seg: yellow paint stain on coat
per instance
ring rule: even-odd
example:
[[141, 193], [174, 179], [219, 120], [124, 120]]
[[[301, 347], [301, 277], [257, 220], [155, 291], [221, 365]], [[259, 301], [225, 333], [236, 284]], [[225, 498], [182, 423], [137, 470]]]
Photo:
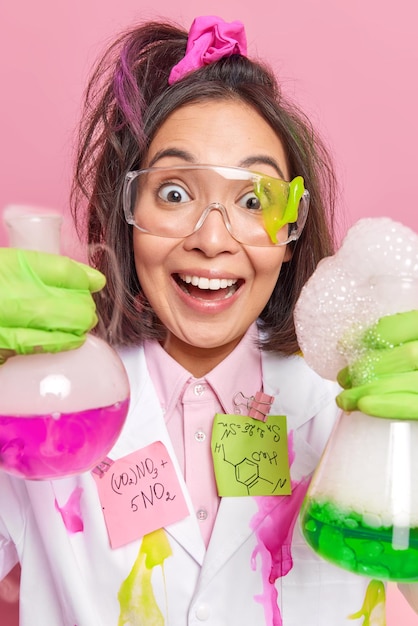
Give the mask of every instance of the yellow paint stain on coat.
[[121, 586], [118, 595], [120, 611], [118, 626], [140, 626], [144, 624], [148, 626], [164, 626], [164, 617], [155, 599], [151, 579], [154, 567], [159, 566], [163, 569], [165, 559], [172, 555], [172, 551], [164, 529], [160, 529], [144, 536], [141, 545], [137, 558], [130, 573]]
[[386, 626], [386, 612], [385, 603], [386, 596], [384, 584], [380, 581], [376, 580], [372, 580], [369, 584], [367, 588], [362, 608], [356, 613], [349, 616], [349, 619], [358, 619], [364, 617], [363, 626]]

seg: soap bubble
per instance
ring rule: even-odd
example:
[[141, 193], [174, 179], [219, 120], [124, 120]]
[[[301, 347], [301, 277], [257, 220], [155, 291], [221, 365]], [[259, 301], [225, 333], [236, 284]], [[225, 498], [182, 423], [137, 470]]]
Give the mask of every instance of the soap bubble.
[[358, 221], [348, 232], [336, 254], [321, 261], [314, 273], [304, 287], [295, 308], [295, 325], [300, 347], [308, 364], [323, 377], [335, 381], [338, 371], [362, 354], [359, 339], [366, 329], [384, 315], [418, 308], [418, 235], [405, 226], [388, 218], [365, 218]]

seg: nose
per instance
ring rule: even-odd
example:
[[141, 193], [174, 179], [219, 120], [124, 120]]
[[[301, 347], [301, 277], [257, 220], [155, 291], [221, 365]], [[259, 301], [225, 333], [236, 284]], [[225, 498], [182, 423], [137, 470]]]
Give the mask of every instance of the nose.
[[203, 212], [196, 225], [194, 229], [194, 232], [200, 229], [205, 222], [212, 211], [216, 211], [221, 214], [226, 228], [232, 236], [232, 227], [230, 223], [228, 214], [226, 209], [224, 205], [218, 202], [214, 202], [207, 206], [207, 207]]
[[221, 203], [213, 202], [204, 210], [195, 227], [192, 234], [186, 238], [186, 245], [191, 248], [197, 248], [201, 250], [208, 256], [214, 256], [222, 252], [233, 252], [237, 250], [239, 245], [232, 235], [232, 228], [226, 208]]

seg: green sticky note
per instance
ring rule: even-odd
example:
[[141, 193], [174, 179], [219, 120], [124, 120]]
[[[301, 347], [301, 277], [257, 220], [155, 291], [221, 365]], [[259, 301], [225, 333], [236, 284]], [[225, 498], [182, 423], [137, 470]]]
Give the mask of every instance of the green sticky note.
[[266, 422], [241, 415], [217, 414], [214, 421], [211, 444], [217, 488], [219, 496], [238, 496], [291, 495], [291, 489], [286, 421], [286, 416], [268, 416]]

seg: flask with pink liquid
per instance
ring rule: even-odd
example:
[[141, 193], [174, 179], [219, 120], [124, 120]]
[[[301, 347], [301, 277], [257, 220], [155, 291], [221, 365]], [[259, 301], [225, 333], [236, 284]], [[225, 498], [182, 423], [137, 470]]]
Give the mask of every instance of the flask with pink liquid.
[[[47, 353], [11, 357], [0, 368], [0, 469], [14, 475], [29, 479], [44, 479], [57, 478], [90, 470], [105, 457], [115, 442], [122, 428], [128, 411], [130, 390], [126, 371], [117, 353], [104, 341], [89, 333], [83, 347], [55, 354]], [[13, 207], [5, 210], [5, 220], [9, 233], [10, 245], [17, 248], [33, 249], [44, 252], [59, 253], [62, 217], [58, 214], [36, 211], [27, 207]]]

